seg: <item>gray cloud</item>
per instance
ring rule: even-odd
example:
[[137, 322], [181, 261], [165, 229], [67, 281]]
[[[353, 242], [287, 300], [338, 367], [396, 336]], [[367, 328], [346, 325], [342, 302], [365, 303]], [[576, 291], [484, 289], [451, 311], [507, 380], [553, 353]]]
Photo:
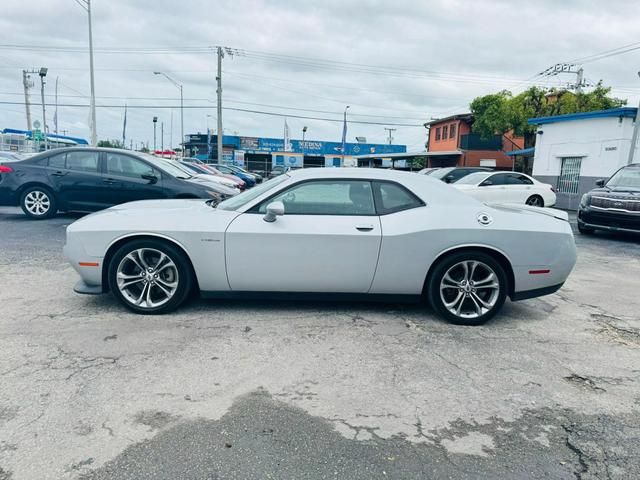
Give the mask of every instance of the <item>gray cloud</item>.
[[[224, 92], [225, 106], [324, 117], [339, 117], [345, 104], [351, 104], [352, 119], [419, 124], [433, 117], [464, 111], [473, 97], [505, 88], [526, 87], [521, 81], [555, 63], [640, 41], [640, 29], [637, 22], [640, 6], [637, 1], [592, 1], [420, 1], [326, 0], [319, 2], [236, 0], [158, 0], [152, 1], [94, 0], [94, 43], [97, 48], [172, 48], [222, 44], [247, 50], [342, 62], [444, 73], [413, 76], [320, 69], [294, 63], [278, 63], [240, 56], [224, 60]], [[166, 80], [152, 74], [154, 70], [165, 71], [184, 85], [185, 105], [210, 105], [209, 109], [188, 109], [185, 114], [185, 132], [206, 130], [207, 114], [215, 115], [215, 58], [213, 54], [113, 54], [98, 52], [96, 56], [96, 89], [98, 105], [178, 105], [178, 90]], [[0, 28], [5, 44], [87, 47], [86, 15], [73, 0], [33, 0], [27, 9], [18, 2], [4, 2]], [[2, 48], [0, 52], [0, 101], [22, 101], [21, 69], [49, 66], [47, 93], [52, 95], [55, 78], [59, 78], [60, 103], [89, 103], [88, 55], [84, 52], [25, 52]], [[586, 78], [615, 86], [614, 93], [636, 104], [640, 96], [639, 51], [584, 65]], [[223, 112], [225, 131], [249, 135], [282, 136], [283, 118], [231, 111]], [[128, 137], [137, 142], [152, 141], [152, 116], [157, 115], [165, 124], [165, 145], [169, 142], [170, 110], [157, 108], [130, 109], [128, 115]], [[291, 118], [288, 122], [295, 137], [305, 124], [309, 126], [308, 138], [338, 140], [341, 135], [341, 124]], [[123, 107], [98, 108], [98, 131], [100, 139], [121, 137]], [[59, 107], [60, 129], [88, 138], [88, 109]], [[22, 105], [0, 105], [0, 127], [25, 127]], [[398, 127], [395, 140], [417, 150], [424, 142], [424, 128]], [[365, 136], [371, 141], [384, 142], [386, 134], [382, 126], [350, 124], [348, 137]], [[173, 110], [173, 142], [179, 143], [179, 110]], [[274, 105], [335, 113], [312, 113], [249, 104]], [[39, 89], [33, 89], [32, 101], [39, 102]], [[551, 82], [572, 81], [568, 76]], [[40, 115], [37, 105], [33, 114]]]

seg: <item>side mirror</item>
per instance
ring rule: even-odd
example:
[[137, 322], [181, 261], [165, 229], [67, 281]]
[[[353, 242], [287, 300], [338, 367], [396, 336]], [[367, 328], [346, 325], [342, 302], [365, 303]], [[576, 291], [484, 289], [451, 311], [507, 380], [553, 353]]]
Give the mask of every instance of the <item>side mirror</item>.
[[279, 201], [269, 203], [266, 208], [266, 213], [264, 217], [263, 216], [264, 221], [271, 223], [275, 221], [278, 216], [284, 215], [285, 211], [284, 204]]
[[445, 183], [452, 183], [452, 182], [454, 179], [455, 178], [451, 175], [449, 175], [445, 177]]
[[598, 179], [595, 183], [597, 187], [604, 187], [605, 183], [605, 180], [603, 179]]
[[143, 179], [148, 180], [149, 184], [154, 184], [158, 182], [158, 178], [156, 175], [150, 174], [144, 174], [140, 176]]
[[493, 185], [493, 182], [490, 180], [486, 180], [479, 185], [481, 186], [489, 186]]

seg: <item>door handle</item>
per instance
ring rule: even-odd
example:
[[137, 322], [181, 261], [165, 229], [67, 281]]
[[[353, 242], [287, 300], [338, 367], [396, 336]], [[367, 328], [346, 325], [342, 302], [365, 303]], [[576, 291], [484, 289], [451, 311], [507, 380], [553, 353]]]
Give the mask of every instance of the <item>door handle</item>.
[[112, 185], [116, 183], [114, 179], [110, 178], [107, 178], [103, 179], [103, 181], [105, 184]]
[[357, 230], [363, 232], [371, 231], [375, 228], [371, 225], [360, 225], [356, 226], [356, 228]]
[[50, 174], [53, 176], [61, 177], [64, 176], [68, 174], [68, 172], [56, 171]]

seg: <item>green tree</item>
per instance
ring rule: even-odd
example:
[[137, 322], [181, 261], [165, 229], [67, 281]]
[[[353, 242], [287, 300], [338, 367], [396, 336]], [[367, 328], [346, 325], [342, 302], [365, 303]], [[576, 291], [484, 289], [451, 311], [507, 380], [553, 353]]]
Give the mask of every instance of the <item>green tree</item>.
[[113, 148], [120, 148], [120, 149], [124, 148], [124, 146], [122, 142], [118, 140], [99, 140], [97, 144], [98, 147]]
[[600, 81], [592, 91], [584, 93], [574, 93], [566, 90], [546, 89], [534, 86], [515, 96], [509, 91], [504, 91], [475, 98], [470, 105], [471, 111], [474, 115], [473, 131], [486, 138], [496, 134], [503, 134], [512, 130], [515, 135], [525, 137], [525, 147], [535, 146], [536, 126], [528, 124], [528, 119], [532, 118], [615, 108], [626, 104], [626, 100], [608, 96], [612, 88], [604, 87]]

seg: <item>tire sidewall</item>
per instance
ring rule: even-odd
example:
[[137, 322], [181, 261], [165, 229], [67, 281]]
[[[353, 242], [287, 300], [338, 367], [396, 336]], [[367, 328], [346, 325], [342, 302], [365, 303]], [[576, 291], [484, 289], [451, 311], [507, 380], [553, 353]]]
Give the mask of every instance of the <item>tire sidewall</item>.
[[[55, 197], [51, 190], [45, 187], [33, 186], [29, 187], [23, 191], [20, 197], [20, 206], [26, 216], [32, 219], [38, 220], [47, 219], [53, 217], [57, 212], [57, 202]], [[26, 207], [25, 202], [26, 197], [29, 193], [37, 191], [44, 193], [49, 199], [50, 204], [49, 209], [45, 214], [41, 215], [36, 215], [29, 211]]]
[[[541, 196], [536, 194], [529, 197], [525, 203], [528, 205], [543, 208], [544, 206], [544, 200]], [[535, 199], [534, 198], [538, 200], [539, 205], [530, 205], [529, 202], [531, 199]]]
[[[430, 304], [437, 313], [449, 322], [458, 325], [469, 325], [474, 326], [484, 324], [500, 311], [506, 299], [508, 288], [508, 280], [507, 275], [501, 264], [490, 255], [486, 253], [477, 251], [466, 251], [452, 254], [445, 257], [438, 261], [430, 275], [427, 288], [428, 298]], [[479, 317], [475, 318], [464, 318], [458, 317], [447, 310], [440, 297], [440, 285], [442, 278], [449, 268], [456, 264], [465, 260], [476, 260], [486, 264], [493, 269], [497, 276], [500, 287], [498, 298], [494, 306], [490, 311]]]
[[[187, 298], [193, 289], [194, 281], [194, 274], [189, 260], [185, 254], [178, 248], [166, 241], [153, 239], [142, 239], [138, 240], [133, 240], [120, 247], [112, 257], [108, 266], [108, 279], [109, 287], [113, 295], [127, 308], [135, 313], [152, 315], [168, 313], [179, 307]], [[117, 285], [117, 270], [118, 266], [124, 257], [131, 252], [141, 248], [147, 248], [160, 251], [166, 255], [173, 261], [177, 268], [178, 272], [178, 286], [176, 291], [172, 298], [166, 303], [160, 306], [153, 308], [145, 308], [134, 305], [127, 300], [120, 291]]]

